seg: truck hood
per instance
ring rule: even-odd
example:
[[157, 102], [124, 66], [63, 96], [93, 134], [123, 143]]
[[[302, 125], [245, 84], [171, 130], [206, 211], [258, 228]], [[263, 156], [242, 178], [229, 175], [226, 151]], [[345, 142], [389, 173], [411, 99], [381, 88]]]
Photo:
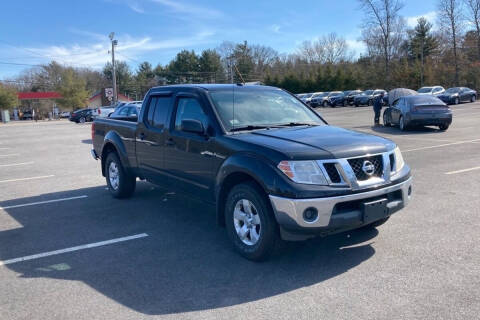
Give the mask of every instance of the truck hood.
[[322, 126], [282, 128], [278, 129], [260, 130], [234, 136], [239, 139], [274, 149], [285, 154], [291, 159], [314, 159], [318, 160], [336, 158], [346, 158], [360, 156], [368, 154], [375, 154], [390, 151], [394, 149], [395, 143], [389, 140], [377, 136], [349, 130], [327, 125]]

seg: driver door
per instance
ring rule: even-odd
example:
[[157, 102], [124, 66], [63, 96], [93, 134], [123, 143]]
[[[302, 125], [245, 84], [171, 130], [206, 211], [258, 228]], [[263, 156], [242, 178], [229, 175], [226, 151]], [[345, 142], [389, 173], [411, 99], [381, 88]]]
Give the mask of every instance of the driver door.
[[[207, 135], [209, 124], [209, 119], [205, 110], [205, 106], [197, 95], [183, 94], [176, 97], [175, 104], [174, 115], [165, 139], [165, 150], [164, 159], [165, 171], [176, 186], [184, 191], [206, 200], [213, 200], [213, 163], [212, 159], [214, 144], [214, 138]], [[205, 129], [205, 133], [201, 134], [182, 131], [181, 120], [196, 120], [200, 121]]]

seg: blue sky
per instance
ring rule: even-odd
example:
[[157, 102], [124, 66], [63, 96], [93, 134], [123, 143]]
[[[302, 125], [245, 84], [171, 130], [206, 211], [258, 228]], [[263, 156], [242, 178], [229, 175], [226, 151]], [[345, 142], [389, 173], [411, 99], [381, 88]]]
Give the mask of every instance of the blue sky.
[[[68, 65], [100, 68], [110, 59], [108, 34], [114, 30], [119, 43], [117, 59], [127, 61], [134, 70], [141, 61], [148, 61], [155, 65], [168, 63], [181, 49], [200, 51], [207, 48], [216, 48], [223, 40], [237, 42], [245, 40], [251, 43], [270, 46], [281, 53], [293, 53], [300, 43], [334, 32], [346, 38], [350, 48], [358, 54], [362, 52], [363, 46], [359, 40], [362, 15], [356, 0], [263, 1], [245, 0], [241, 1], [209, 0], [49, 0], [3, 1], [0, 18], [0, 62], [27, 64], [45, 63], [53, 59]], [[402, 14], [410, 25], [420, 16], [426, 16], [435, 22], [435, 0], [406, 0]], [[29, 66], [0, 64], [0, 80], [14, 76]]]

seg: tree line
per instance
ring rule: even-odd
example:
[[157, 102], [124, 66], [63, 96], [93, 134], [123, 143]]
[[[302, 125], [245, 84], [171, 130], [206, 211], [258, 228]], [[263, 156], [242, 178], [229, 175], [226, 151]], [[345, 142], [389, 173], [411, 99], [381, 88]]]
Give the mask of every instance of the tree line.
[[[343, 37], [333, 33], [302, 43], [293, 53], [283, 54], [267, 46], [246, 42], [236, 43], [225, 41], [217, 47], [199, 52], [182, 50], [167, 64], [154, 66], [148, 62], [142, 62], [133, 70], [125, 61], [117, 61], [116, 68], [118, 91], [134, 99], [141, 99], [151, 86], [185, 83], [219, 83], [259, 81], [266, 84], [281, 87], [294, 93], [338, 90], [405, 87], [416, 89], [425, 85], [431, 85], [480, 87], [480, 0], [438, 0], [435, 21], [419, 18], [414, 27], [410, 29], [401, 14], [404, 7], [402, 0], [357, 0], [363, 15], [360, 39], [367, 49], [362, 54], [356, 55]], [[3, 88], [13, 88], [20, 91], [58, 91], [65, 97], [57, 102], [64, 109], [85, 107], [87, 97], [102, 88], [112, 86], [112, 64], [108, 63], [100, 70], [65, 66], [53, 61], [48, 64], [25, 71], [11, 82], [0, 87], [0, 103]]]

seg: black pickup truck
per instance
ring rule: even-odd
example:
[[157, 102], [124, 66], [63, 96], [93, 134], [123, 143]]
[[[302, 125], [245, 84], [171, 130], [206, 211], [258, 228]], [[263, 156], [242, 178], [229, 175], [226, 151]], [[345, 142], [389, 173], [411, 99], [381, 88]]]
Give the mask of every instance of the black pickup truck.
[[215, 205], [218, 224], [225, 227], [236, 249], [245, 257], [252, 260], [264, 260], [281, 240], [302, 240], [362, 227], [376, 227], [388, 220], [390, 215], [406, 206], [412, 193], [410, 168], [404, 163], [400, 150], [393, 142], [380, 137], [330, 126], [324, 119], [293, 95], [283, 90], [269, 86], [207, 84], [154, 87], [146, 94], [137, 122], [109, 119], [96, 119], [92, 125], [93, 157], [101, 160], [102, 173], [113, 196], [119, 198], [130, 197], [134, 192], [137, 177], [171, 189], [184, 192]]

